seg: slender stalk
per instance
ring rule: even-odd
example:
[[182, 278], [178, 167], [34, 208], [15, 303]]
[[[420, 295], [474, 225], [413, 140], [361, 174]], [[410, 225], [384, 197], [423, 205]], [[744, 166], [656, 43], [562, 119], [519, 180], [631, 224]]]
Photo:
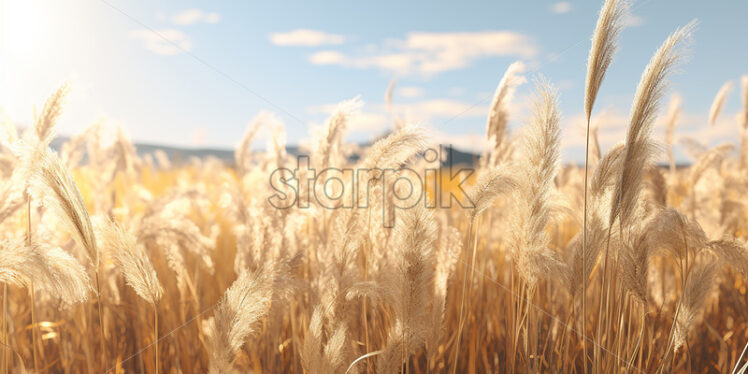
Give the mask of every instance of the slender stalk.
[[609, 225], [607, 235], [606, 246], [603, 264], [603, 270], [601, 276], [601, 294], [599, 300], [598, 321], [596, 342], [595, 349], [595, 361], [596, 373], [600, 373], [600, 347], [602, 343], [602, 339], [601, 335], [602, 329], [602, 317], [606, 286], [607, 270], [609, 253], [611, 232], [611, 225]]
[[31, 308], [31, 328], [32, 342], [33, 348], [32, 346], [33, 357], [34, 371], [38, 372], [37, 340], [36, 333], [36, 328], [35, 307], [34, 302], [35, 298], [34, 287], [32, 283], [29, 288], [30, 290]]
[[[363, 277], [364, 281], [368, 281], [368, 246], [371, 245], [371, 212], [370, 208], [367, 212], [367, 242], [364, 244], [362, 253], [363, 261]], [[363, 315], [362, 315], [364, 334], [365, 351], [369, 352], [370, 343], [368, 323], [368, 308], [367, 297], [364, 295], [362, 302]], [[366, 372], [369, 373], [371, 369], [369, 360], [366, 360]]]
[[7, 358], [8, 337], [6, 327], [6, 319], [7, 297], [8, 297], [7, 290], [7, 286], [4, 282], [3, 287], [3, 294], [2, 317], [2, 326], [3, 346], [2, 350], [3, 368], [3, 373], [7, 374], [8, 371]]
[[636, 356], [639, 351], [639, 348], [641, 344], [644, 332], [645, 327], [646, 313], [643, 312], [642, 315], [641, 322], [641, 326], [638, 339], [636, 345], [627, 365], [627, 370], [630, 371], [633, 362]]
[[[409, 370], [409, 358], [408, 354], [409, 340], [409, 334], [405, 332], [404, 337], [404, 342], [402, 351], [402, 358], [401, 362], [405, 360], [405, 366], [403, 374], [407, 374]], [[409, 315], [409, 304], [403, 300], [403, 305], [405, 305], [405, 315]], [[405, 268], [405, 263], [404, 265], [405, 258], [402, 258], [403, 262], [402, 266]], [[404, 298], [408, 291], [404, 290], [403, 294]], [[405, 289], [405, 282], [402, 287]]]
[[292, 337], [291, 342], [293, 349], [293, 357], [294, 371], [298, 366], [298, 348], [296, 342], [293, 337], [297, 337], [297, 324], [295, 316], [296, 306], [296, 298], [292, 298], [290, 305], [290, 312], [289, 314], [292, 333]]
[[154, 304], [154, 332], [155, 354], [155, 373], [158, 374], [159, 370], [159, 344], [158, 321], [158, 309], [157, 304]]
[[[476, 225], [476, 236], [472, 240], [472, 260], [470, 264], [470, 274], [471, 278], [474, 271], [477, 254], [477, 242], [478, 240], [477, 235], [478, 225]], [[468, 287], [468, 295], [472, 295], [473, 282], [469, 282]], [[469, 296], [466, 302], [466, 310], [470, 310], [471, 304], [471, 299]], [[480, 220], [479, 223], [480, 225]]]
[[[34, 371], [38, 372], [37, 340], [36, 333], [35, 303], [35, 295], [33, 282], [28, 289], [30, 289], [31, 307], [31, 327], [32, 343], [33, 347], [32, 348]], [[27, 193], [27, 245], [31, 247], [31, 200], [29, 195]]]
[[562, 353], [560, 359], [560, 364], [561, 364], [558, 368], [559, 373], [562, 369], [562, 365], [567, 362], [567, 358], [569, 349], [568, 349], [571, 343], [571, 334], [568, 333], [568, 331], [575, 323], [576, 314], [575, 301], [573, 297], [570, 303], [570, 311], [571, 311], [567, 317], [564, 327], [561, 339], [559, 340], [559, 344], [563, 345]]
[[[524, 297], [517, 297], [516, 306], [514, 310], [514, 340], [512, 357], [513, 363], [513, 370], [516, 365], [516, 358], [518, 349], [520, 333], [521, 333], [521, 326], [525, 318], [523, 305]], [[515, 295], [523, 295], [525, 292], [525, 282], [518, 278], [519, 286], [519, 290]], [[522, 315], [518, 320], [517, 313], [522, 313]]]
[[664, 369], [663, 365], [669, 354], [672, 346], [674, 334], [674, 330], [676, 322], [678, 318], [680, 310], [680, 302], [678, 304], [675, 315], [670, 330], [668, 337], [668, 344], [664, 355], [661, 360], [655, 372], [660, 372], [660, 369]]
[[[616, 355], [620, 355], [623, 347], [624, 327], [626, 320], [626, 315], [630, 315], [630, 308], [629, 299], [621, 297], [619, 300], [619, 304], [618, 315], [619, 315], [618, 322], [618, 328], [616, 332], [616, 337], [615, 341], [616, 343]], [[629, 327], [630, 325], [630, 319], [629, 321]], [[628, 331], [626, 335], [628, 337]], [[620, 367], [617, 364], [616, 367]], [[623, 292], [620, 293], [623, 295]]]
[[[587, 230], [588, 184], [589, 152], [589, 148], [590, 136], [589, 132], [590, 124], [590, 117], [587, 118], [586, 136], [585, 159], [584, 186], [583, 230], [582, 235], [582, 254], [581, 258], [582, 264], [582, 274], [586, 276], [586, 260]], [[584, 373], [587, 374], [587, 359], [586, 338], [585, 340], [586, 332], [586, 278], [582, 280], [582, 333], [583, 337], [582, 341], [583, 345], [583, 363]]]
[[[469, 273], [472, 280], [472, 275], [475, 270], [475, 265], [477, 254], [477, 241], [478, 243], [477, 231], [480, 224], [480, 220], [476, 227], [476, 235], [473, 237], [472, 242], [473, 247], [472, 250], [472, 258]], [[472, 305], [472, 297], [473, 283], [472, 281], [468, 283], [468, 297], [466, 301], [466, 306], [465, 310], [470, 312]], [[469, 315], [465, 317], [469, 320]], [[480, 292], [477, 293], [480, 294]]]
[[533, 298], [535, 286], [534, 285], [527, 288], [526, 314], [527, 322], [527, 326], [525, 329], [526, 335], [525, 344], [526, 356], [528, 360], [529, 372], [536, 373], [538, 368], [536, 366], [537, 338], [536, 334], [537, 330], [535, 323], [534, 313], [531, 312], [532, 296]]
[[[465, 264], [466, 268], [463, 280], [462, 292], [460, 306], [460, 313], [458, 323], [458, 328], [455, 349], [455, 356], [452, 374], [456, 373], [458, 365], [460, 343], [461, 339], [462, 331], [464, 326], [464, 322], [463, 318], [465, 299], [467, 287], [467, 279], [469, 275], [468, 265], [471, 261], [470, 257]], [[467, 245], [465, 248], [467, 249], [471, 243], [473, 239], [473, 219], [471, 219], [469, 225], [469, 231]], [[468, 256], [470, 256], [470, 252], [467, 252]]]
[[100, 284], [100, 279], [99, 270], [97, 267], [96, 272], [96, 292], [98, 312], [99, 317], [100, 335], [100, 345], [102, 360], [102, 365], [107, 366], [107, 360], [108, 362], [107, 354], [105, 346], [105, 339], [103, 323], [103, 319], [101, 299]]

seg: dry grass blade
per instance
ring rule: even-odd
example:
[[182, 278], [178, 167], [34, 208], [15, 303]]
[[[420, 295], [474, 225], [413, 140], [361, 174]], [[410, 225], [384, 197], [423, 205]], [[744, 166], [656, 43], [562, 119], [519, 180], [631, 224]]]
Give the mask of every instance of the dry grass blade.
[[490, 165], [495, 165], [498, 161], [501, 146], [506, 146], [504, 143], [508, 138], [507, 128], [509, 116], [508, 107], [516, 88], [527, 80], [521, 74], [525, 69], [524, 64], [519, 61], [513, 63], [508, 67], [495, 92], [490, 108], [486, 128], [486, 138], [491, 148], [490, 152], [490, 156], [493, 160]]
[[326, 338], [324, 331], [325, 308], [317, 304], [311, 316], [307, 333], [303, 343], [301, 354], [302, 364], [305, 370], [312, 374], [321, 373], [341, 373], [345, 367], [344, 359], [346, 356], [347, 346], [346, 346], [348, 331], [345, 323], [340, 322]]
[[622, 171], [614, 193], [613, 204], [610, 214], [610, 225], [618, 217], [626, 227], [632, 218], [635, 209], [643, 175], [651, 159], [653, 144], [650, 138], [652, 127], [656, 118], [660, 102], [667, 86], [667, 79], [671, 72], [683, 56], [682, 52], [683, 44], [689, 37], [696, 24], [692, 21], [669, 36], [653, 56], [643, 74], [638, 86], [631, 112], [629, 127], [626, 137], [624, 158]]
[[735, 147], [731, 144], [727, 143], [718, 146], [707, 151], [702, 154], [690, 168], [690, 173], [691, 185], [695, 186], [702, 177], [706, 171], [712, 168], [718, 168], [728, 153], [732, 152]]
[[436, 268], [434, 278], [434, 296], [432, 301], [430, 317], [428, 324], [428, 331], [426, 339], [426, 349], [430, 361], [437, 355], [439, 342], [444, 329], [443, 322], [446, 306], [448, 293], [448, 282], [451, 275], [454, 272], [461, 249], [462, 242], [459, 231], [452, 226], [447, 230], [442, 230], [443, 238], [439, 241], [440, 245], [439, 251], [436, 255]]
[[694, 265], [687, 277], [685, 287], [679, 303], [680, 307], [675, 327], [673, 348], [675, 352], [685, 343], [689, 332], [696, 321], [696, 319], [703, 308], [715, 283], [718, 267], [716, 261], [705, 260], [705, 261]]
[[341, 149], [344, 133], [348, 125], [350, 118], [358, 113], [364, 104], [356, 96], [355, 98], [339, 103], [330, 118], [328, 118], [325, 125], [317, 136], [315, 142], [315, 149], [311, 159], [316, 161], [321, 169], [336, 165], [341, 161], [339, 153]]
[[0, 245], [0, 282], [26, 287], [34, 287], [38, 290], [44, 291], [66, 303], [71, 304], [86, 301], [88, 293], [91, 289], [88, 275], [81, 264], [66, 252], [59, 248], [54, 248], [33, 239], [28, 246], [26, 239], [5, 242]]
[[623, 26], [623, 21], [627, 11], [628, 3], [626, 0], [607, 0], [602, 7], [593, 36], [590, 52], [587, 64], [587, 71], [585, 87], [585, 112], [588, 122], [590, 117], [598, 91], [603, 81], [608, 68], [612, 62], [617, 48], [617, 38]]
[[386, 345], [378, 361], [378, 371], [383, 374], [397, 371], [405, 360], [426, 344], [426, 340], [429, 329], [429, 306], [433, 292], [435, 257], [432, 246], [436, 233], [436, 228], [431, 212], [421, 203], [408, 210], [399, 214], [395, 228], [397, 240], [395, 267], [392, 277], [392, 302], [395, 318], [395, 324], [388, 332]]
[[698, 223], [690, 220], [674, 208], [670, 207], [665, 209], [660, 212], [648, 222], [646, 229], [648, 245], [652, 251], [659, 250], [667, 250], [676, 258], [685, 259], [687, 255], [687, 251], [692, 252], [701, 248], [707, 243], [706, 235]]
[[49, 97], [45, 103], [41, 113], [35, 120], [34, 125], [34, 130], [37, 137], [43, 144], [48, 144], [54, 136], [54, 127], [59, 116], [62, 112], [63, 104], [64, 99], [71, 89], [68, 84], [64, 82], [53, 95]]
[[708, 120], [710, 125], [715, 125], [716, 121], [724, 106], [725, 102], [733, 87], [733, 81], [728, 81], [721, 87], [714, 99], [709, 112], [709, 118]]
[[386, 110], [391, 112], [392, 110], [392, 100], [394, 89], [396, 85], [397, 81], [397, 79], [393, 78], [390, 82], [385, 93], [385, 106]]
[[648, 279], [649, 257], [650, 259], [651, 249], [648, 245], [646, 231], [635, 238], [630, 242], [625, 244], [620, 253], [619, 257], [621, 278], [624, 289], [633, 295], [637, 301], [646, 306], [648, 304], [649, 294], [647, 283]]
[[280, 292], [288, 287], [288, 270], [283, 263], [267, 264], [265, 268], [254, 271], [244, 271], [226, 292], [220, 304], [216, 307], [214, 316], [207, 320], [203, 326], [207, 341], [208, 350], [210, 354], [210, 372], [215, 373], [231, 372], [235, 370], [233, 366], [234, 357], [249, 336], [255, 332], [255, 324], [267, 314], [274, 292]]
[[66, 227], [70, 235], [81, 248], [85, 250], [95, 267], [99, 265], [99, 252], [92, 224], [84, 202], [77, 185], [56, 154], [46, 149], [38, 159], [38, 163], [30, 164], [26, 166], [31, 169], [33, 176], [29, 186], [29, 191], [34, 200], [40, 202], [50, 210], [58, 219], [61, 224]]
[[269, 122], [274, 122], [275, 117], [272, 113], [266, 112], [261, 112], [250, 121], [241, 139], [235, 148], [234, 156], [236, 165], [240, 172], [240, 173], [244, 173], [250, 169], [252, 152], [251, 147], [252, 142], [261, 128]]
[[559, 125], [560, 113], [557, 108], [556, 89], [549, 84], [538, 82], [536, 95], [533, 102], [533, 115], [525, 130], [523, 139], [524, 151], [518, 165], [521, 171], [516, 190], [519, 198], [516, 216], [512, 217], [513, 256], [521, 277], [532, 287], [540, 277], [566, 277], [565, 266], [556, 253], [548, 249], [549, 237], [545, 231], [550, 215], [550, 196], [557, 171], [560, 152], [560, 129]]
[[417, 153], [424, 150], [429, 139], [424, 128], [418, 125], [407, 125], [402, 129], [375, 143], [369, 148], [364, 159], [361, 163], [359, 168], [366, 170], [378, 169], [385, 170], [394, 170], [399, 168]]
[[96, 226], [100, 240], [101, 238], [101, 246], [107, 250], [117, 262], [127, 282], [140, 297], [155, 306], [161, 298], [163, 291], [155, 270], [142, 245], [139, 245], [135, 237], [120, 226], [115, 222], [107, 221], [103, 221]]
[[609, 188], [615, 185], [617, 174], [621, 168], [621, 164], [625, 149], [622, 144], [618, 144], [611, 149], [599, 162], [592, 177], [590, 184], [590, 192], [593, 198], [600, 196]]
[[708, 248], [718, 256], [723, 263], [743, 274], [744, 277], [748, 278], [748, 247], [742, 240], [736, 239], [724, 239], [720, 240], [712, 241], [708, 243]]
[[483, 172], [479, 175], [476, 183], [468, 193], [468, 197], [473, 204], [473, 209], [468, 213], [471, 220], [473, 220], [492, 205], [497, 197], [501, 194], [511, 192], [517, 185], [516, 178], [511, 171], [504, 167], [500, 166]]

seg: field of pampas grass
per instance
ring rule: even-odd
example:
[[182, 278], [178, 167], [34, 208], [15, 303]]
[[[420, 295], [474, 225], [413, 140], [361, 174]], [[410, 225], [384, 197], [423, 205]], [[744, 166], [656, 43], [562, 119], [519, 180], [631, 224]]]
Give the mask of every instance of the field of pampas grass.
[[[32, 126], [23, 130], [5, 120], [0, 145], [0, 275], [2, 303], [0, 373], [510, 373], [748, 373], [748, 77], [742, 77], [743, 113], [734, 127], [740, 146], [725, 145], [693, 151], [690, 166], [676, 167], [672, 154], [680, 112], [680, 98], [674, 95], [665, 111], [669, 75], [681, 66], [695, 22], [677, 27], [642, 69], [624, 140], [610, 149], [600, 149], [596, 125], [590, 126], [597, 95], [615, 55], [628, 4], [623, 0], [605, 0], [590, 47], [584, 106], [587, 124], [585, 165], [570, 165], [560, 158], [560, 98], [550, 77], [535, 77], [530, 116], [516, 134], [508, 131], [508, 109], [515, 87], [525, 81], [520, 62], [508, 66], [486, 118], [488, 150], [474, 163], [475, 173], [461, 186], [449, 178], [426, 128], [396, 119], [393, 132], [364, 149], [343, 142], [348, 124], [362, 104], [357, 99], [342, 101], [306, 153], [312, 169], [296, 170], [299, 160], [287, 153], [282, 121], [268, 113], [256, 116], [237, 145], [233, 165], [209, 157], [178, 164], [162, 153], [141, 157], [122, 130], [109, 131], [100, 123], [73, 137], [57, 151], [49, 148], [70, 87], [64, 85], [48, 98]], [[732, 86], [726, 83], [715, 97], [706, 126], [715, 121]], [[268, 148], [261, 152], [250, 148], [261, 129], [272, 129]], [[665, 117], [667, 137], [660, 145], [652, 135], [657, 117]], [[667, 155], [670, 165], [658, 165], [659, 155]], [[359, 172], [347, 178], [345, 169]]]

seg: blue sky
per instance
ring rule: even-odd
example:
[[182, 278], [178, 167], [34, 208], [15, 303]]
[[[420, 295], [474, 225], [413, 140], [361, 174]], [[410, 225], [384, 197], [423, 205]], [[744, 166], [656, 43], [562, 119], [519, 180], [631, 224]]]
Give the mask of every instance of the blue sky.
[[[513, 1], [449, 2], [308, 2], [76, 0], [64, 3], [51, 0], [0, 0], [0, 106], [5, 116], [24, 126], [32, 121], [33, 112], [60, 83], [70, 81], [73, 89], [58, 132], [77, 133], [99, 119], [123, 126], [134, 141], [198, 147], [206, 146], [233, 147], [251, 118], [263, 110], [275, 112], [286, 124], [288, 143], [295, 144], [309, 138], [310, 128], [321, 124], [337, 102], [359, 96], [364, 103], [361, 114], [351, 125], [348, 140], [363, 141], [390, 129], [393, 115], [384, 109], [384, 93], [391, 79], [398, 78], [393, 100], [395, 115], [430, 126], [436, 138], [464, 149], [482, 149], [486, 113], [493, 92], [509, 63], [522, 60], [529, 80], [541, 73], [559, 88], [563, 124], [564, 160], [579, 161], [583, 154], [582, 105], [589, 40], [602, 2]], [[593, 116], [598, 116], [604, 148], [623, 139], [630, 102], [643, 69], [660, 43], [676, 28], [698, 17], [699, 24], [691, 45], [691, 56], [672, 80], [671, 91], [683, 96], [684, 115], [676, 134], [713, 144], [737, 139], [736, 113], [741, 110], [740, 77], [748, 72], [748, 49], [744, 49], [744, 16], [748, 11], [748, 1], [713, 1], [641, 0], [634, 2], [620, 41], [620, 48], [600, 92]], [[706, 118], [715, 94], [727, 80], [736, 84], [716, 125], [708, 128]], [[533, 89], [530, 83], [519, 87], [512, 108], [512, 128], [518, 128], [528, 114], [523, 104]], [[686, 160], [677, 148], [678, 159]]]

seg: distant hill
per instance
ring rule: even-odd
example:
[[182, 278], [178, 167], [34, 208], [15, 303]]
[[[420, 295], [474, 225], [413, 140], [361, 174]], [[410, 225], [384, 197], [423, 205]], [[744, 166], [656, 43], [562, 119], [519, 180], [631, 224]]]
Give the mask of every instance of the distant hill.
[[[181, 147], [143, 143], [134, 143], [139, 156], [143, 156], [154, 153], [158, 150], [165, 152], [171, 161], [177, 164], [183, 163], [193, 157], [202, 158], [211, 156], [221, 160], [228, 166], [234, 166], [234, 152], [232, 149], [212, 148], [195, 148]], [[469, 152], [465, 152], [442, 145], [442, 154], [446, 155], [445, 159], [442, 163], [443, 166], [451, 164], [456, 165], [463, 164], [472, 165], [480, 156]], [[69, 137], [59, 136], [52, 141], [51, 147], [58, 151], [65, 142], [69, 141]], [[295, 156], [302, 154], [298, 146], [288, 146], [286, 149], [288, 154]], [[355, 155], [351, 157], [351, 161], [357, 160], [361, 155]], [[362, 143], [360, 147], [367, 147], [371, 143]]]

